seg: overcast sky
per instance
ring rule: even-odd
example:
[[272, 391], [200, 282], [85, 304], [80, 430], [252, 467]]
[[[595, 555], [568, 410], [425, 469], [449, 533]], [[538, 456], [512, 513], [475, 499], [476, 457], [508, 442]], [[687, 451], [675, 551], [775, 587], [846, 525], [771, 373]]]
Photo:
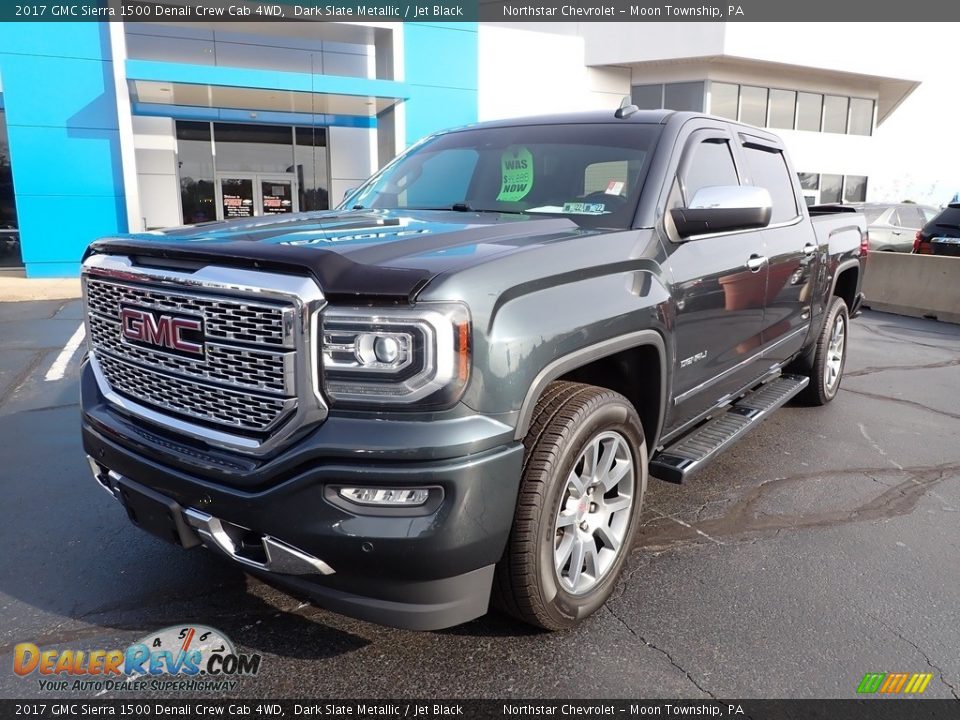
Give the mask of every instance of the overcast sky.
[[[893, 201], [910, 200], [939, 206], [949, 202], [955, 193], [960, 192], [960, 71], [956, 62], [950, 59], [951, 49], [956, 47], [960, 29], [957, 23], [902, 23], [899, 44], [887, 50], [904, 59], [904, 76], [919, 80], [921, 84], [876, 131], [877, 152], [884, 160], [871, 178], [871, 199]], [[869, 31], [859, 44], [863, 53], [880, 52], [884, 50], [869, 42]]]

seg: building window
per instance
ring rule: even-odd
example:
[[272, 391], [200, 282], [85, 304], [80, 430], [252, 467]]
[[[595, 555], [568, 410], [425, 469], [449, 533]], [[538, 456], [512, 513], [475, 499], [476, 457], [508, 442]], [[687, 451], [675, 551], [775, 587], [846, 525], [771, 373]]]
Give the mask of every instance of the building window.
[[704, 82], [686, 82], [684, 83], [669, 83], [664, 86], [664, 108], [679, 111], [691, 111], [702, 112], [704, 108]]
[[798, 176], [800, 183], [801, 189], [813, 191], [819, 190], [820, 180], [820, 175], [816, 173], [811, 173], [799, 172]]
[[[868, 99], [824, 94], [710, 81], [709, 113], [759, 127], [870, 136], [873, 129], [875, 101]], [[675, 83], [677, 84], [633, 86], [632, 91], [633, 102], [642, 109], [668, 108], [690, 110], [700, 110], [702, 83]]]
[[22, 266], [22, 259], [11, 164], [4, 111], [0, 108], [0, 267], [17, 267]]
[[767, 88], [748, 86], [741, 86], [740, 103], [740, 121], [752, 125], [759, 127], [765, 127], [766, 123], [768, 91]]
[[775, 89], [771, 89], [769, 99], [770, 103], [769, 118], [769, 127], [777, 129], [794, 129], [796, 106], [797, 93], [794, 91]]
[[169, 26], [158, 23], [125, 23], [127, 53], [130, 58], [170, 62], [356, 77], [369, 77], [369, 56], [375, 56], [375, 45], [321, 39], [322, 29], [311, 29], [308, 33], [298, 34], [293, 29], [289, 34], [275, 33], [253, 33], [219, 28], [212, 30], [200, 27]]
[[860, 98], [852, 98], [850, 104], [849, 134], [868, 136], [872, 134], [874, 107], [874, 101]]
[[737, 121], [738, 115], [739, 86], [734, 84], [711, 82], [710, 89], [710, 111], [713, 115]]
[[808, 204], [854, 203], [866, 201], [868, 177], [864, 176], [825, 174], [799, 172], [797, 173], [804, 196]]
[[797, 98], [797, 130], [820, 132], [821, 126], [823, 107], [823, 95], [819, 94], [800, 92]]
[[631, 102], [640, 109], [667, 109], [679, 111], [693, 111], [702, 112], [704, 108], [704, 91], [705, 83], [701, 81], [691, 82], [660, 84], [633, 86], [631, 90]]
[[324, 127], [299, 127], [232, 123], [186, 122], [177, 121], [176, 128], [183, 222], [189, 224], [213, 220], [288, 213], [303, 210], [320, 210], [329, 208], [327, 134]]
[[214, 165], [210, 122], [186, 122], [178, 121], [176, 125], [177, 153], [181, 197], [182, 219], [185, 224], [193, 224], [217, 219], [214, 195]]
[[290, 173], [293, 169], [293, 141], [290, 126], [253, 125], [226, 123], [214, 123], [214, 133], [217, 171], [235, 171], [273, 173]]
[[304, 211], [321, 210], [330, 208], [328, 193], [329, 186], [328, 177], [327, 133], [325, 128], [309, 127], [296, 127], [295, 132], [295, 170], [297, 177], [300, 197], [299, 210]]
[[631, 99], [632, 103], [642, 110], [660, 109], [663, 107], [663, 84], [656, 84], [654, 85], [647, 85], [633, 86], [631, 90]]
[[820, 193], [819, 202], [823, 204], [829, 204], [840, 203], [842, 196], [843, 176], [832, 174], [822, 174], [820, 184]]
[[853, 202], [866, 202], [867, 176], [851, 176], [849, 175], [844, 177], [844, 202], [852, 203]]
[[846, 132], [849, 100], [845, 97], [827, 95], [824, 99], [823, 128], [823, 132], [837, 133], [842, 134]]

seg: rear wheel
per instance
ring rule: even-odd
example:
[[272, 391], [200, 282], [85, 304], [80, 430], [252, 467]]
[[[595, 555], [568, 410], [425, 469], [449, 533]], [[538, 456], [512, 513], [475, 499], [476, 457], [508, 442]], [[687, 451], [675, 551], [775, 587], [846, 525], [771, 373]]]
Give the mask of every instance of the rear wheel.
[[798, 396], [799, 401], [809, 405], [824, 405], [832, 400], [838, 393], [846, 360], [849, 313], [845, 302], [842, 298], [834, 296], [828, 310], [824, 324], [812, 353], [797, 369], [811, 379], [808, 385]]
[[498, 606], [526, 622], [552, 631], [570, 627], [600, 608], [611, 593], [628, 554], [640, 512], [647, 479], [647, 458], [642, 425], [630, 401], [613, 391], [577, 383], [559, 382], [549, 385], [535, 408], [534, 421], [524, 441], [526, 450], [523, 473], [514, 524], [504, 557], [498, 566], [493, 599]]

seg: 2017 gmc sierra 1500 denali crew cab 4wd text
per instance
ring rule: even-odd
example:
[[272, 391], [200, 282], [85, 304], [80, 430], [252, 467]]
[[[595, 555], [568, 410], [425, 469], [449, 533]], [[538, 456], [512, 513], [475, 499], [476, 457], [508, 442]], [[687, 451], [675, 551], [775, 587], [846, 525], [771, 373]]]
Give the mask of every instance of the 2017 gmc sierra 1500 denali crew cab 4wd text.
[[792, 397], [822, 405], [837, 396], [847, 350], [848, 320], [859, 309], [866, 236], [863, 217], [838, 207], [807, 208], [781, 141], [765, 131], [700, 114], [625, 110], [486, 123], [432, 135], [397, 158], [331, 211], [242, 219], [103, 239], [92, 243], [81, 266], [90, 349], [81, 374], [83, 440], [95, 478], [123, 505], [134, 524], [186, 548], [204, 545], [268, 580], [334, 611], [400, 627], [433, 630], [479, 617], [491, 602], [529, 623], [553, 630], [571, 626], [604, 604], [629, 553], [649, 476], [680, 483]]

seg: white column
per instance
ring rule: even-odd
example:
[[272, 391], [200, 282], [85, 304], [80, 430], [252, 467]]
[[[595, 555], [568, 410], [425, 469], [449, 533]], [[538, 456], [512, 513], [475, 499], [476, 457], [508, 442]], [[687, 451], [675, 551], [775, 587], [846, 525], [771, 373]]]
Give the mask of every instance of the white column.
[[116, 100], [122, 173], [128, 227], [130, 232], [139, 232], [144, 230], [144, 221], [141, 214], [137, 175], [131, 105], [125, 71], [126, 51], [124, 22], [108, 22]]

